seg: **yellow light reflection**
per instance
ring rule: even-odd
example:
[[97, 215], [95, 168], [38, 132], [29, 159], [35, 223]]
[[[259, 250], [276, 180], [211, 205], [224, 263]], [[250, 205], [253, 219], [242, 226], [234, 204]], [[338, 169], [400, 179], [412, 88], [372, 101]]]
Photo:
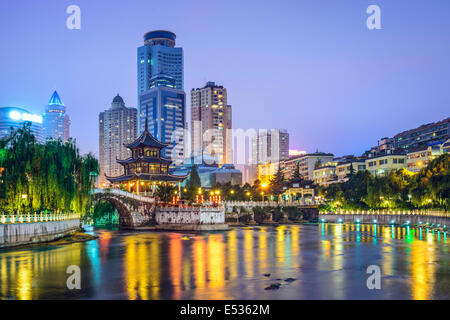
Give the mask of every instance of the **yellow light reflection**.
[[170, 255], [170, 274], [173, 288], [174, 292], [173, 295], [173, 299], [181, 299], [181, 295], [182, 291], [181, 285], [182, 255], [182, 241], [180, 238], [179, 234], [171, 234], [169, 242], [170, 248], [169, 257]]
[[411, 287], [412, 291], [412, 298], [416, 300], [427, 300], [431, 298], [432, 288], [434, 287], [435, 277], [435, 266], [434, 262], [435, 258], [435, 248], [430, 246], [426, 242], [420, 241], [415, 241], [411, 243], [411, 274], [413, 282]]

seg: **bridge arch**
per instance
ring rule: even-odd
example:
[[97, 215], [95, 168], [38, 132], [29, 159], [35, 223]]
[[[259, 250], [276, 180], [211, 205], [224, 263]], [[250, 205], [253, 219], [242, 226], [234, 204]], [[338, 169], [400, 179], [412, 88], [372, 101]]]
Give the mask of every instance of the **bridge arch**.
[[148, 224], [153, 221], [153, 215], [155, 207], [155, 198], [144, 197], [118, 190], [107, 190], [95, 189], [92, 193], [93, 203], [107, 201], [118, 211], [119, 217], [119, 225], [122, 227], [133, 228], [139, 226]]
[[127, 207], [120, 201], [112, 197], [100, 197], [98, 196], [94, 198], [94, 202], [107, 202], [111, 204], [117, 211], [119, 216], [119, 225], [125, 226], [132, 225], [132, 217], [131, 213]]

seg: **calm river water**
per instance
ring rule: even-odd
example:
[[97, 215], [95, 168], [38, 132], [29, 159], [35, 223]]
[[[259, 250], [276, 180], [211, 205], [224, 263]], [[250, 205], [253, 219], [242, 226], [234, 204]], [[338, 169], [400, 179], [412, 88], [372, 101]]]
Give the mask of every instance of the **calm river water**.
[[[237, 228], [225, 232], [197, 234], [160, 232], [138, 233], [102, 229], [92, 230], [100, 238], [89, 242], [58, 246], [50, 246], [0, 251], [0, 299], [450, 299], [450, 265], [449, 242], [445, 234], [423, 229], [368, 225], [319, 224]], [[66, 270], [69, 265], [81, 266], [81, 290], [68, 290], [66, 284], [67, 277]], [[368, 265], [378, 265], [382, 273], [380, 290], [368, 290], [366, 283], [369, 276], [366, 272]], [[279, 290], [263, 290], [268, 286], [281, 282]], [[294, 278], [293, 282], [283, 281], [288, 278]]]

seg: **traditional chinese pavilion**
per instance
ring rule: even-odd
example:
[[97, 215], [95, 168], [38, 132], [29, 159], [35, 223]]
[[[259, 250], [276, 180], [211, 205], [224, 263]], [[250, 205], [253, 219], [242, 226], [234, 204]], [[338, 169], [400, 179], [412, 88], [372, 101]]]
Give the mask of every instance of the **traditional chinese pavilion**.
[[131, 192], [142, 193], [150, 193], [154, 192], [157, 185], [175, 185], [179, 188], [181, 183], [187, 178], [188, 174], [183, 176], [173, 175], [169, 173], [169, 167], [172, 161], [162, 156], [162, 150], [169, 144], [162, 143], [152, 136], [148, 130], [148, 126], [146, 121], [145, 129], [138, 139], [132, 143], [124, 146], [131, 150], [131, 158], [116, 161], [124, 167], [124, 174], [117, 177], [110, 177], [106, 176], [106, 179], [113, 184], [115, 188], [123, 186]]

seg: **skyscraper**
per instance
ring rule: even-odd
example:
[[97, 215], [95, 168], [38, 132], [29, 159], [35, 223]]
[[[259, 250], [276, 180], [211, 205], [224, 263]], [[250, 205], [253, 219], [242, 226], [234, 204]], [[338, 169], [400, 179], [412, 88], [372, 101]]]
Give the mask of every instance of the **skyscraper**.
[[289, 156], [289, 135], [287, 130], [281, 129], [259, 129], [257, 134], [252, 137], [252, 163], [255, 164], [277, 163], [288, 158]]
[[129, 144], [135, 140], [137, 136], [137, 108], [127, 108], [122, 98], [118, 94], [113, 100], [110, 108], [99, 114], [99, 156], [100, 174], [99, 179], [100, 187], [106, 187], [108, 183], [105, 176], [119, 176], [123, 174], [123, 166], [117, 163], [117, 159], [126, 159], [131, 156], [128, 148], [125, 147], [125, 144]]
[[67, 141], [70, 137], [70, 119], [66, 112], [66, 108], [58, 94], [55, 90], [46, 107], [45, 112], [43, 116], [43, 129], [42, 134], [44, 141], [47, 139], [60, 139], [63, 141]]
[[203, 88], [191, 89], [191, 139], [192, 151], [195, 156], [201, 155], [206, 152], [212, 156], [217, 158], [219, 165], [227, 163], [233, 163], [232, 144], [232, 106], [227, 104], [227, 89], [222, 86], [216, 85], [215, 82], [208, 82]]
[[139, 124], [140, 128], [145, 128], [146, 118], [148, 122], [148, 129], [151, 134], [162, 143], [167, 143], [168, 147], [163, 150], [163, 156], [171, 160], [176, 165], [182, 164], [185, 157], [186, 143], [185, 133], [186, 127], [186, 119], [185, 96], [184, 91], [176, 88], [176, 81], [172, 76], [162, 73], [152, 77], [148, 90], [142, 92], [139, 99], [140, 103], [139, 108]]
[[[169, 31], [158, 30], [149, 32], [144, 35], [144, 46], [139, 47], [137, 54], [138, 78], [138, 97], [143, 92], [149, 89], [152, 79], [158, 74], [163, 73], [172, 77], [175, 79], [175, 89], [184, 90], [183, 81], [184, 73], [183, 48], [175, 48], [175, 43], [176, 35]], [[143, 131], [143, 127], [139, 128], [141, 133]], [[137, 105], [140, 105], [139, 100]]]

